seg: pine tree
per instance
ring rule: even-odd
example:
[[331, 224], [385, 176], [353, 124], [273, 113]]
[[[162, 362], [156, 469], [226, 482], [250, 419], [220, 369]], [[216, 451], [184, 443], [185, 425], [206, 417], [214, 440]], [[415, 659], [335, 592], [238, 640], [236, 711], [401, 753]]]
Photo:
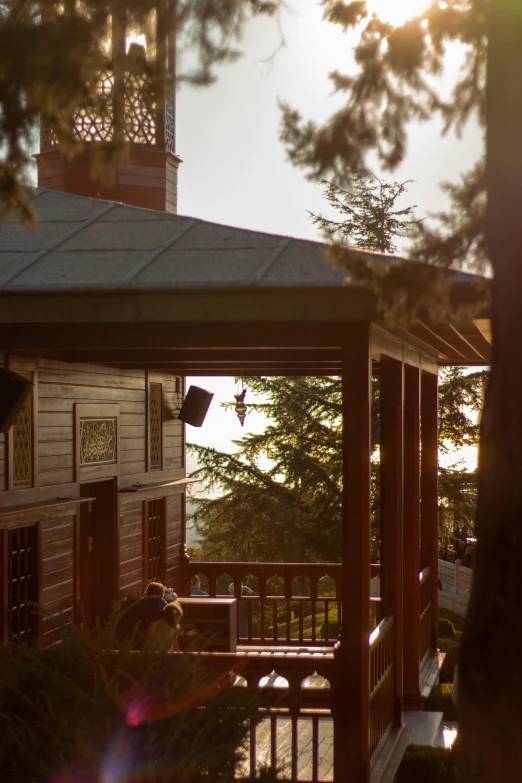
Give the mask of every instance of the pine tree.
[[[482, 407], [485, 387], [488, 373], [484, 370], [465, 374], [460, 367], [452, 367], [441, 372], [439, 388], [439, 454], [448, 455], [467, 447], [477, 448], [479, 441], [479, 425], [477, 418]], [[439, 466], [439, 547], [442, 554], [447, 550], [448, 546], [452, 548], [453, 538], [456, 529], [466, 524], [473, 534], [477, 499], [477, 470], [469, 471], [464, 462], [458, 458], [448, 466]]]
[[[203, 479], [205, 489], [213, 491], [213, 496], [193, 498], [195, 524], [203, 536], [202, 553], [203, 559], [260, 562], [337, 562], [341, 548], [341, 489], [342, 479], [341, 450], [342, 435], [340, 378], [294, 377], [290, 378], [250, 378], [246, 381], [251, 391], [266, 398], [266, 403], [252, 405], [266, 415], [270, 422], [261, 434], [248, 435], [235, 443], [236, 453], [230, 454], [191, 444], [199, 465], [193, 476]], [[478, 426], [472, 417], [480, 408], [485, 373], [464, 374], [459, 368], [452, 368], [443, 374], [440, 390], [440, 422], [439, 447], [444, 453], [467, 446], [476, 446], [478, 439]], [[457, 464], [440, 472], [441, 535], [448, 535], [443, 523], [448, 519], [472, 526], [476, 500], [476, 476]], [[373, 380], [372, 537], [372, 555], [375, 563], [379, 557], [379, 415], [379, 384], [376, 376]], [[267, 458], [271, 464], [267, 470], [262, 467]]]
[[356, 171], [351, 174], [352, 183], [349, 190], [344, 189], [332, 182], [321, 180], [324, 187], [324, 195], [330, 206], [341, 213], [341, 220], [335, 221], [310, 213], [313, 223], [319, 226], [327, 236], [335, 240], [347, 240], [351, 246], [381, 253], [394, 253], [398, 251], [394, 240], [399, 237], [412, 237], [419, 231], [420, 222], [413, 217], [415, 207], [411, 206], [400, 209], [396, 207], [396, 202], [406, 191], [410, 181], [389, 183], [368, 172]]

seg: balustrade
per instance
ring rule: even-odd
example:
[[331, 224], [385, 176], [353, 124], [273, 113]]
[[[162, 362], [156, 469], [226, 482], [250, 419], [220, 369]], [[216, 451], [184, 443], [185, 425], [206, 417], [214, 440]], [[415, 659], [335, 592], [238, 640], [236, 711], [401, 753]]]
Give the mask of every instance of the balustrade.
[[395, 628], [393, 616], [387, 616], [379, 624], [369, 637], [370, 651], [370, 755], [374, 754], [387, 735], [393, 724], [394, 714], [394, 673], [395, 651]]
[[[338, 629], [342, 620], [340, 593], [341, 565], [337, 563], [321, 564], [243, 563], [230, 562], [219, 563], [190, 561], [189, 575], [199, 574], [203, 588], [213, 597], [233, 594], [238, 599], [238, 641], [243, 644], [276, 646], [319, 645], [333, 646], [338, 637]], [[253, 591], [254, 595], [245, 594], [241, 591], [243, 585]], [[233, 593], [228, 591], [233, 584]]]
[[[212, 597], [233, 595], [238, 601], [238, 640], [239, 644], [279, 646], [333, 646], [338, 639], [338, 630], [342, 621], [342, 607], [340, 595], [341, 563], [310, 564], [214, 562], [190, 561], [189, 576], [199, 574], [203, 588]], [[369, 609], [371, 627], [375, 627], [382, 618], [382, 604], [379, 596], [371, 596]], [[371, 565], [371, 578], [379, 576], [380, 564]], [[254, 595], [242, 593], [243, 584], [253, 591]], [[232, 584], [234, 593], [228, 592]], [[185, 593], [189, 595], [188, 586]]]

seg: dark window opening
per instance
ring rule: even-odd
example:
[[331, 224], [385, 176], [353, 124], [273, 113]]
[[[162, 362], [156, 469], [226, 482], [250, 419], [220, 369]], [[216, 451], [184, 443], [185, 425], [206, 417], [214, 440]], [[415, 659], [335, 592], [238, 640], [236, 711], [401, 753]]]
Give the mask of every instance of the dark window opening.
[[13, 641], [29, 642], [37, 637], [38, 627], [38, 615], [36, 605], [38, 601], [38, 580], [37, 576], [38, 560], [38, 525], [32, 525], [13, 529], [8, 531], [7, 551], [7, 565], [8, 639]]

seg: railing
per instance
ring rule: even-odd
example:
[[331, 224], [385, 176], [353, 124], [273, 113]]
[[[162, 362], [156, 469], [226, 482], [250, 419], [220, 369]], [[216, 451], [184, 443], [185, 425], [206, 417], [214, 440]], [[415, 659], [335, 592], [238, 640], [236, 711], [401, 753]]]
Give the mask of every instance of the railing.
[[419, 575], [420, 605], [419, 649], [420, 660], [422, 663], [431, 650], [432, 608], [432, 572], [430, 567], [426, 567]]
[[236, 686], [247, 685], [257, 690], [262, 706], [263, 719], [260, 723], [252, 719], [247, 757], [239, 771], [239, 778], [251, 776], [263, 766], [279, 771], [276, 778], [304, 783], [320, 783], [333, 780], [333, 724], [331, 710], [331, 694], [335, 684], [336, 663], [332, 654], [318, 653], [312, 655], [282, 654], [216, 654], [202, 653], [200, 659], [206, 666], [224, 675], [234, 671]]
[[462, 566], [458, 559], [454, 563], [438, 559], [438, 578], [443, 590], [453, 593], [469, 593], [471, 589], [473, 570], [469, 568]]
[[395, 629], [393, 616], [388, 616], [382, 620], [369, 637], [370, 653], [370, 754], [373, 755], [392, 727], [394, 715], [394, 670], [395, 648]]
[[[312, 564], [211, 562], [191, 561], [189, 567], [189, 577], [197, 574], [200, 578], [202, 587], [212, 597], [232, 595], [238, 599], [238, 640], [239, 644], [281, 646], [331, 646], [338, 640], [338, 633], [342, 620], [342, 608], [340, 597], [341, 563]], [[382, 608], [380, 596], [372, 594], [369, 607], [371, 628], [375, 627], [382, 619]], [[379, 589], [380, 564], [372, 564], [370, 571], [373, 589]], [[243, 584], [254, 592], [254, 596], [242, 593]]]
[[[342, 621], [340, 593], [341, 565], [337, 563], [319, 564], [249, 563], [226, 562], [222, 563], [191, 561], [189, 567], [189, 576], [199, 574], [202, 588], [212, 596], [232, 595], [238, 599], [238, 641], [243, 644], [276, 646], [319, 645], [333, 646], [338, 637], [338, 629]], [[243, 585], [253, 591], [254, 595], [249, 595], [242, 592]]]

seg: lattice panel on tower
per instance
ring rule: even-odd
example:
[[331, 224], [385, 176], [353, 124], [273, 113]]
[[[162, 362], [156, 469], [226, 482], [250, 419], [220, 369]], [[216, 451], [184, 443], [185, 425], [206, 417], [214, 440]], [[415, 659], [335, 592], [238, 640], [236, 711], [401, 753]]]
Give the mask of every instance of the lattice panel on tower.
[[161, 470], [162, 466], [162, 384], [158, 383], [151, 383], [149, 389], [149, 429], [150, 435], [149, 442], [150, 456], [149, 458], [150, 470]]
[[165, 552], [165, 537], [164, 502], [162, 498], [148, 502], [147, 529], [147, 541], [148, 575], [149, 581], [154, 580], [164, 582], [165, 578], [164, 572]]
[[174, 152], [175, 148], [175, 104], [174, 97], [165, 100], [164, 126], [164, 136], [165, 148], [167, 151]]
[[[125, 75], [125, 83], [123, 99], [124, 111], [124, 131], [126, 140], [134, 144], [152, 146], [174, 152], [175, 129], [174, 124], [174, 95], [165, 100], [163, 128], [158, 125], [158, 105], [154, 95], [154, 82], [152, 77], [127, 71]], [[88, 142], [109, 142], [113, 139], [114, 125], [114, 109], [115, 87], [113, 71], [105, 69], [100, 75], [97, 91], [102, 111], [79, 109], [73, 116], [73, 132], [80, 140]], [[55, 132], [48, 123], [43, 122], [41, 136], [42, 149], [57, 146], [58, 140]]]
[[143, 77], [128, 73], [125, 80], [125, 132], [128, 141], [138, 144], [154, 145], [157, 141], [156, 134], [156, 108], [151, 96], [152, 84], [151, 80]]
[[[12, 447], [13, 457], [12, 461], [13, 479], [13, 488], [24, 488], [31, 487], [33, 483], [33, 396], [31, 392], [27, 397], [22, 408], [15, 421], [12, 428]], [[29, 373], [18, 373], [31, 381], [33, 376]]]
[[30, 525], [9, 530], [7, 544], [7, 593], [8, 631], [10, 640], [29, 642], [37, 635], [37, 624], [38, 582], [37, 577], [38, 555], [38, 525]]
[[80, 465], [101, 465], [117, 462], [117, 418], [80, 418]]

